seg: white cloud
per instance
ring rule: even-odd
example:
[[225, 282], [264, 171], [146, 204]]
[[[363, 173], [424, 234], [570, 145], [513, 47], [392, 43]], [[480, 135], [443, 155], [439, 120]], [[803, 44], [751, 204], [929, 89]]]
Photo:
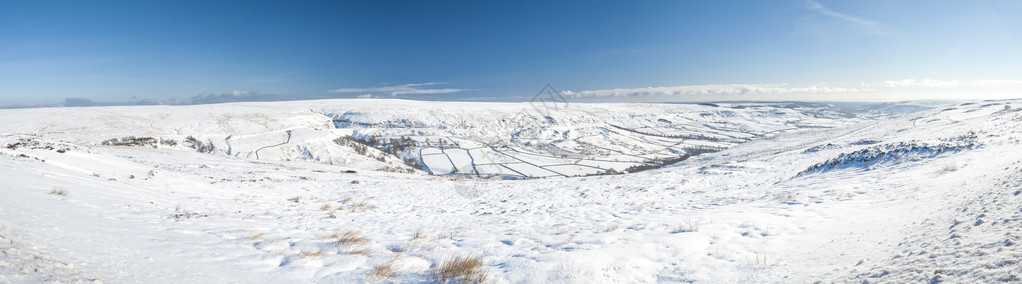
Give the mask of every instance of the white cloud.
[[786, 84], [721, 84], [717, 85], [694, 85], [682, 86], [617, 89], [573, 91], [568, 90], [562, 92], [563, 95], [574, 98], [595, 97], [628, 97], [651, 96], [718, 96], [741, 95], [796, 95], [842, 93], [857, 93], [873, 90], [866, 88], [855, 88], [835, 87], [822, 85], [790, 86]]
[[883, 81], [883, 85], [887, 87], [899, 88], [904, 87], [944, 88], [952, 88], [973, 86], [976, 87], [998, 87], [1007, 86], [1022, 85], [1022, 80], [980, 80], [970, 81], [948, 80], [941, 80], [925, 79], [921, 80], [913, 79], [906, 79], [902, 80]]
[[955, 80], [950, 80], [946, 81], [927, 79], [922, 80], [910, 79], [905, 79], [903, 80], [891, 80], [883, 82], [884, 86], [889, 87], [919, 87], [942, 88], [947, 88], [958, 87], [962, 85], [961, 81]]
[[254, 92], [248, 91], [242, 91], [234, 90], [232, 91], [223, 93], [223, 95], [229, 96], [240, 97], [249, 95], [254, 94]]
[[211, 93], [203, 93], [190, 98], [190, 103], [196, 104], [213, 103], [247, 101], [270, 100], [268, 95], [250, 91], [243, 91], [233, 90], [228, 92], [224, 92], [219, 94]]
[[330, 90], [327, 92], [334, 93], [363, 93], [380, 95], [380, 94], [392, 96], [403, 95], [432, 94], [453, 93], [467, 91], [467, 89], [441, 88], [421, 88], [427, 86], [440, 85], [445, 83], [430, 82], [426, 83], [408, 84], [393, 86], [366, 88], [342, 88]]
[[997, 87], [1001, 86], [1022, 85], [1022, 80], [978, 80], [972, 83], [974, 84], [972, 85], [981, 86]]

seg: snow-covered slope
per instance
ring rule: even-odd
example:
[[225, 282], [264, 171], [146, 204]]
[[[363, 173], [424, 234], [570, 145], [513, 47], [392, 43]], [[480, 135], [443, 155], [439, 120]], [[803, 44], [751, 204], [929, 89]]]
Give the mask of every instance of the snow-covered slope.
[[[401, 101], [337, 100], [166, 107], [55, 108], [0, 111], [0, 263], [0, 282], [377, 282], [424, 282], [452, 256], [479, 256], [489, 281], [498, 283], [773, 282], [968, 282], [1019, 281], [1022, 233], [1022, 100], [956, 105], [905, 114], [849, 112], [819, 104], [731, 104], [709, 105], [578, 104], [551, 112], [538, 112], [527, 104], [435, 103]], [[542, 171], [565, 172], [602, 162], [626, 168], [656, 157], [674, 143], [720, 147], [664, 168], [622, 175], [512, 180], [462, 178], [479, 175], [547, 176]], [[333, 141], [342, 136], [402, 138], [424, 142], [393, 155]], [[392, 172], [407, 168], [401, 159], [420, 151], [427, 170], [441, 175]], [[153, 137], [137, 146], [102, 145], [105, 140], [128, 137]], [[184, 144], [188, 136], [208, 147], [202, 153]]]

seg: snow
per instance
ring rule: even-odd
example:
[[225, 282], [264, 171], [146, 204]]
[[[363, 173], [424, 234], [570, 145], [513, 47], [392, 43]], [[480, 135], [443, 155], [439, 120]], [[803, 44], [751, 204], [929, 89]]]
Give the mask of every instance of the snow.
[[[479, 255], [494, 283], [811, 282], [1018, 282], [1022, 274], [1022, 150], [1022, 101], [999, 101], [921, 108], [914, 104], [870, 106], [858, 109], [809, 103], [734, 103], [710, 105], [573, 104], [542, 119], [531, 113], [528, 104], [427, 102], [392, 100], [331, 100], [184, 106], [65, 108], [0, 110], [0, 265], [0, 282], [163, 282], [228, 283], [426, 282], [430, 267], [451, 256]], [[685, 145], [719, 146], [721, 151], [702, 154], [663, 168], [627, 174], [585, 176], [625, 168], [665, 155], [653, 152], [682, 139]], [[375, 135], [432, 141], [395, 157], [373, 148], [360, 155], [354, 147], [333, 142], [340, 136]], [[102, 141], [130, 136], [175, 140], [179, 143], [137, 147], [102, 145]], [[182, 144], [189, 135], [216, 148], [203, 154]], [[403, 165], [403, 158], [420, 158], [434, 175]], [[371, 270], [388, 265], [396, 274], [384, 279], [368, 277]], [[346, 232], [365, 238], [361, 241], [340, 241]]]

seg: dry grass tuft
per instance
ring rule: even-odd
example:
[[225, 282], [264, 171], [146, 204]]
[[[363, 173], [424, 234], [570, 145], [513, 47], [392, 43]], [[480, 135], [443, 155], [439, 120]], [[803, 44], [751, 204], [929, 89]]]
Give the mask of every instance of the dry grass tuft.
[[484, 283], [489, 279], [483, 265], [482, 257], [478, 255], [462, 256], [453, 257], [432, 266], [429, 272], [427, 281], [431, 283], [452, 283], [457, 284], [480, 283]]
[[671, 233], [679, 233], [696, 232], [699, 230], [699, 226], [698, 222], [692, 220], [686, 221], [688, 222], [677, 224], [671, 231]]
[[370, 281], [383, 281], [392, 278], [396, 273], [392, 266], [394, 262], [388, 262], [378, 266], [370, 270], [366, 278]]
[[347, 231], [342, 234], [334, 234], [333, 237], [337, 239], [337, 243], [342, 245], [356, 243], [365, 243], [369, 241], [359, 233], [355, 231]]
[[455, 240], [463, 236], [457, 232], [449, 232], [447, 233], [440, 233], [438, 236], [439, 239], [446, 239]]
[[376, 209], [375, 205], [368, 204], [367, 202], [356, 202], [358, 203], [351, 204], [350, 207], [350, 211], [351, 213], [364, 212], [368, 210]]
[[940, 174], [948, 172], [956, 171], [960, 168], [956, 161], [948, 161], [941, 165], [936, 172], [936, 174]]
[[330, 211], [332, 208], [333, 207], [329, 204], [323, 204], [320, 209], [324, 211]]
[[304, 249], [300, 251], [299, 252], [296, 256], [298, 258], [317, 257], [321, 257], [325, 254], [322, 252], [322, 250], [311, 248], [307, 249]]
[[367, 245], [354, 245], [349, 248], [349, 249], [344, 252], [351, 255], [358, 255], [365, 256], [367, 257], [371, 255], [371, 253]]
[[288, 199], [288, 201], [290, 201], [294, 203], [300, 203], [301, 199], [301, 197], [299, 196], [295, 196], [293, 197]]
[[59, 187], [55, 187], [51, 190], [50, 194], [56, 195], [57, 196], [61, 196], [61, 197], [65, 196], [70, 192], [65, 188]]
[[337, 245], [341, 248], [343, 252], [347, 254], [368, 256], [371, 254], [369, 248], [368, 240], [361, 234], [355, 231], [347, 231], [340, 234], [334, 234], [332, 237], [336, 239]]

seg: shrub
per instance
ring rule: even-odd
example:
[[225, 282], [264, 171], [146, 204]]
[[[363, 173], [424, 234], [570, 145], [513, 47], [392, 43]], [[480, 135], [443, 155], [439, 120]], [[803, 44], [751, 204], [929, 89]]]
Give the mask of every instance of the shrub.
[[104, 141], [100, 144], [110, 146], [126, 146], [135, 147], [146, 146], [156, 148], [158, 143], [157, 144], [157, 139], [150, 137], [139, 137], [130, 136], [122, 138], [115, 138]]
[[941, 143], [927, 143], [915, 141], [894, 143], [879, 145], [849, 153], [842, 153], [837, 157], [811, 166], [796, 175], [796, 177], [846, 167], [860, 166], [868, 170], [877, 165], [888, 162], [900, 162], [904, 160], [918, 160], [935, 157], [945, 153], [950, 153], [973, 149], [980, 146], [975, 140], [976, 134], [971, 131], [958, 137], [939, 139]]
[[203, 153], [212, 153], [215, 149], [211, 141], [207, 144], [200, 141], [192, 136], [187, 136], [184, 141], [183, 144], [187, 147], [194, 149], [198, 152]]
[[[372, 158], [385, 163], [387, 154], [399, 158], [402, 153], [417, 146], [416, 142], [407, 136], [402, 136], [399, 138], [392, 138], [386, 139], [375, 135], [367, 137], [363, 139], [357, 138], [347, 135], [348, 136], [339, 137], [333, 140], [338, 145], [350, 147], [358, 154]], [[401, 160], [407, 165], [413, 168], [418, 169], [423, 166], [414, 158], [406, 158]], [[396, 168], [392, 168], [387, 167], [385, 171], [410, 173], [415, 171]], [[369, 148], [373, 148], [381, 152], [378, 156], [370, 152]]]
[[356, 139], [349, 135], [341, 137], [332, 140], [337, 144], [343, 146], [347, 146], [353, 148], [357, 154], [362, 155], [367, 155], [369, 146], [360, 140]]
[[174, 146], [178, 145], [178, 142], [176, 140], [170, 139], [165, 139], [161, 138], [160, 140], [160, 144], [166, 145], [169, 146]]

